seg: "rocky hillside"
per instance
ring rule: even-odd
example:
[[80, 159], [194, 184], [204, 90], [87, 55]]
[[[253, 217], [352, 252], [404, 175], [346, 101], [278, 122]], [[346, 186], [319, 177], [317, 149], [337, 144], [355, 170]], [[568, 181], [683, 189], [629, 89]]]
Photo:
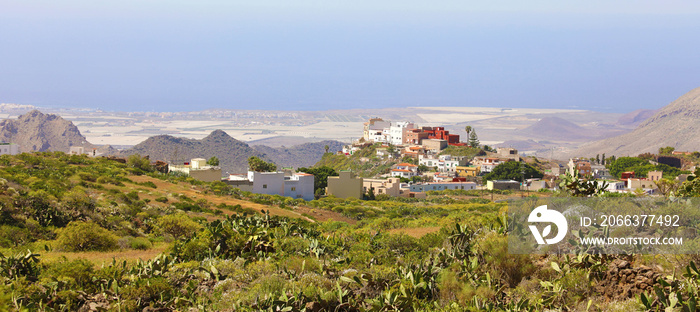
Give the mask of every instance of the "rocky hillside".
[[342, 149], [344, 143], [333, 140], [328, 140], [319, 142], [299, 144], [291, 147], [282, 147], [274, 148], [263, 145], [252, 146], [252, 147], [262, 154], [266, 154], [269, 159], [270, 159], [279, 166], [286, 167], [311, 167], [319, 161], [325, 152], [325, 146], [329, 147], [328, 152], [334, 153]]
[[71, 146], [81, 146], [92, 149], [94, 145], [90, 144], [73, 123], [57, 115], [51, 114], [45, 114], [37, 110], [33, 110], [20, 116], [15, 120], [7, 119], [0, 122], [0, 141], [4, 142], [15, 143], [19, 145], [20, 152], [47, 151], [57, 151], [68, 152]]
[[201, 140], [162, 135], [152, 137], [126, 151], [121, 152], [122, 156], [134, 154], [147, 155], [154, 160], [163, 160], [170, 163], [180, 163], [188, 161], [193, 158], [204, 158], [208, 159], [215, 156], [219, 158], [223, 173], [241, 173], [246, 171], [248, 166], [247, 159], [251, 156], [257, 156], [267, 161], [272, 161], [280, 167], [291, 167], [295, 168], [307, 166], [312, 166], [321, 159], [325, 151], [324, 146], [329, 145], [329, 151], [333, 152], [342, 149], [342, 143], [335, 141], [326, 141], [314, 143], [308, 143], [290, 147], [273, 148], [265, 146], [258, 146], [252, 147], [244, 142], [237, 140], [221, 130], [216, 130]]
[[257, 156], [270, 160], [260, 153], [243, 142], [235, 139], [221, 130], [216, 130], [201, 140], [177, 137], [166, 135], [160, 135], [151, 137], [128, 150], [122, 152], [123, 155], [129, 155], [134, 154], [147, 155], [154, 160], [163, 160], [170, 163], [182, 163], [188, 161], [193, 158], [204, 158], [208, 159], [215, 156], [219, 158], [223, 173], [238, 173], [247, 171], [247, 159], [251, 156]]
[[695, 151], [700, 150], [700, 88], [696, 88], [687, 93], [661, 109], [651, 117], [639, 125], [634, 131], [622, 135], [599, 141], [589, 143], [578, 149], [559, 157], [583, 156], [590, 157], [601, 154], [621, 156], [634, 155], [649, 152], [657, 152], [660, 147], [671, 146], [680, 151]]

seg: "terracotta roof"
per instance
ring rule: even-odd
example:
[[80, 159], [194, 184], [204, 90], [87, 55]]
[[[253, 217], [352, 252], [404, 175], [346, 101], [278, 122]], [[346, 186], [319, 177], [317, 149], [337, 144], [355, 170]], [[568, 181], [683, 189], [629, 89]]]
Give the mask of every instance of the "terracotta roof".
[[402, 163], [395, 165], [398, 166], [403, 166], [412, 167], [416, 167], [418, 166], [408, 163]]
[[313, 176], [313, 174], [303, 173], [296, 173], [296, 175], [305, 176]]
[[398, 169], [393, 169], [392, 172], [411, 172], [410, 170]]

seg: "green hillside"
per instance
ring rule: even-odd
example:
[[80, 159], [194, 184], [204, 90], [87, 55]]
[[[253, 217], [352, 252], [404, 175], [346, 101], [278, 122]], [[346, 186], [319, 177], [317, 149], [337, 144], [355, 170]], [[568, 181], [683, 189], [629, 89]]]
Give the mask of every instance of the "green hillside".
[[[0, 311], [486, 311], [542, 311], [546, 310], [597, 311], [661, 310], [674, 305], [685, 311], [700, 293], [695, 256], [654, 257], [638, 255], [516, 255], [508, 253], [507, 202], [493, 203], [476, 191], [430, 192], [427, 199], [389, 198], [367, 201], [329, 197], [309, 202], [277, 196], [250, 194], [218, 182], [208, 183], [151, 172], [148, 162], [138, 156], [130, 157], [127, 162], [58, 153], [39, 153], [0, 157]], [[345, 159], [372, 155], [373, 147]], [[680, 267], [684, 274], [672, 274]]]

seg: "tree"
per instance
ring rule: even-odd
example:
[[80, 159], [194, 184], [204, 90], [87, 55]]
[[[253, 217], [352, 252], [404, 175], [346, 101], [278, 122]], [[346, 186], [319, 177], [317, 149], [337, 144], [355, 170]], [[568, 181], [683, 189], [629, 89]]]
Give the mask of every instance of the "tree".
[[329, 151], [329, 147], [330, 149], [329, 145], [325, 145], [324, 147], [325, 153], [328, 153]]
[[465, 129], [466, 135], [467, 133], [466, 137], [469, 138], [470, 136], [471, 130], [472, 132], [472, 127], [470, 126], [466, 126]]
[[133, 168], [139, 169], [148, 172], [153, 171], [153, 169], [151, 165], [150, 166], [150, 161], [148, 157], [142, 157], [138, 154], [133, 154], [135, 155], [130, 155], [127, 159], [127, 166]]
[[659, 154], [662, 155], [668, 155], [672, 154], [672, 153], [675, 149], [674, 147], [668, 146], [666, 147], [659, 148]]
[[597, 164], [600, 164], [601, 162], [600, 156], [601, 155], [597, 154], [595, 159]]
[[277, 166], [274, 163], [270, 162], [266, 162], [258, 157], [254, 156], [251, 156], [248, 160], [249, 167], [251, 171], [264, 172], [273, 172], [277, 170]]
[[601, 159], [601, 163], [602, 165], [606, 165], [605, 161], [606, 161], [605, 153], [603, 153]]
[[368, 200], [375, 200], [376, 198], [374, 192], [374, 188], [372, 187], [371, 186], [365, 195], [365, 199]]
[[473, 147], [478, 148], [480, 144], [478, 137], [475, 131], [473, 130], [472, 130], [469, 137], [468, 145], [471, 147]]
[[320, 166], [322, 167], [310, 168], [301, 167], [297, 169], [298, 172], [302, 172], [314, 175], [314, 193], [316, 198], [320, 198], [320, 196], [325, 194], [325, 189], [327, 186], [328, 176], [338, 176], [338, 174], [333, 168], [326, 166]]
[[219, 159], [215, 156], [214, 156], [207, 160], [207, 164], [213, 166], [219, 166]]
[[655, 182], [659, 191], [663, 196], [669, 196], [677, 191], [680, 186], [680, 184], [675, 180], [668, 179], [664, 178]]
[[518, 162], [514, 161], [510, 161], [501, 164], [495, 167], [490, 173], [486, 174], [483, 178], [485, 180], [510, 180], [523, 181], [523, 178], [527, 179], [534, 178], [542, 178], [544, 174], [540, 172], [535, 168], [525, 163]]
[[[622, 172], [633, 171], [636, 166], [639, 170], [642, 165], [651, 165], [648, 161], [635, 157], [621, 157], [611, 161], [609, 167], [611, 175], [616, 176], [614, 177], [620, 178]], [[635, 173], [639, 173], [636, 170]]]

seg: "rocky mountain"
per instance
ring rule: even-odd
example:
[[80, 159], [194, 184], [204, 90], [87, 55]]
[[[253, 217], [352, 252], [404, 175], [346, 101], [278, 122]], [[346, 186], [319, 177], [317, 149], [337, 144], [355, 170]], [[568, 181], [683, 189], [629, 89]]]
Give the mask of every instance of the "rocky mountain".
[[593, 156], [604, 153], [608, 156], [613, 155], [619, 156], [636, 155], [647, 152], [658, 152], [659, 147], [671, 146], [681, 151], [695, 151], [700, 150], [700, 88], [696, 88], [687, 93], [661, 109], [655, 114], [643, 122], [633, 131], [622, 135], [586, 144], [578, 149], [562, 155], [563, 157], [580, 156]]
[[342, 148], [342, 143], [335, 141], [327, 141], [303, 144], [290, 147], [273, 148], [261, 145], [252, 147], [244, 142], [237, 140], [221, 130], [216, 130], [201, 140], [162, 135], [154, 136], [125, 151], [120, 154], [124, 156], [134, 154], [147, 155], [153, 160], [161, 160], [171, 163], [183, 163], [189, 161], [193, 158], [203, 158], [208, 159], [215, 156], [219, 159], [223, 173], [244, 173], [248, 167], [247, 159], [251, 156], [256, 156], [268, 161], [272, 161], [280, 167], [295, 167], [312, 166], [320, 159], [325, 151], [324, 146], [329, 144], [329, 151], [334, 152]]
[[274, 148], [263, 145], [252, 146], [259, 152], [265, 155], [279, 166], [286, 167], [311, 167], [319, 161], [325, 152], [325, 146], [329, 147], [328, 152], [334, 153], [342, 149], [344, 143], [333, 140], [327, 140], [319, 142], [299, 144], [291, 147], [282, 147]]
[[37, 110], [33, 110], [20, 116], [15, 120], [7, 119], [0, 122], [0, 141], [18, 144], [20, 152], [46, 151], [57, 151], [68, 152], [71, 146], [81, 146], [92, 149], [94, 145], [90, 144], [73, 123], [57, 115], [51, 114], [45, 114]]
[[239, 173], [247, 171], [247, 159], [251, 156], [256, 156], [264, 158], [269, 161], [265, 156], [241, 141], [237, 140], [221, 130], [215, 130], [206, 137], [201, 140], [177, 137], [169, 135], [160, 135], [151, 137], [144, 141], [127, 150], [122, 152], [123, 155], [139, 154], [143, 156], [147, 155], [153, 160], [163, 160], [170, 163], [182, 163], [190, 161], [193, 158], [204, 158], [208, 159], [214, 156], [219, 158], [223, 173]]

